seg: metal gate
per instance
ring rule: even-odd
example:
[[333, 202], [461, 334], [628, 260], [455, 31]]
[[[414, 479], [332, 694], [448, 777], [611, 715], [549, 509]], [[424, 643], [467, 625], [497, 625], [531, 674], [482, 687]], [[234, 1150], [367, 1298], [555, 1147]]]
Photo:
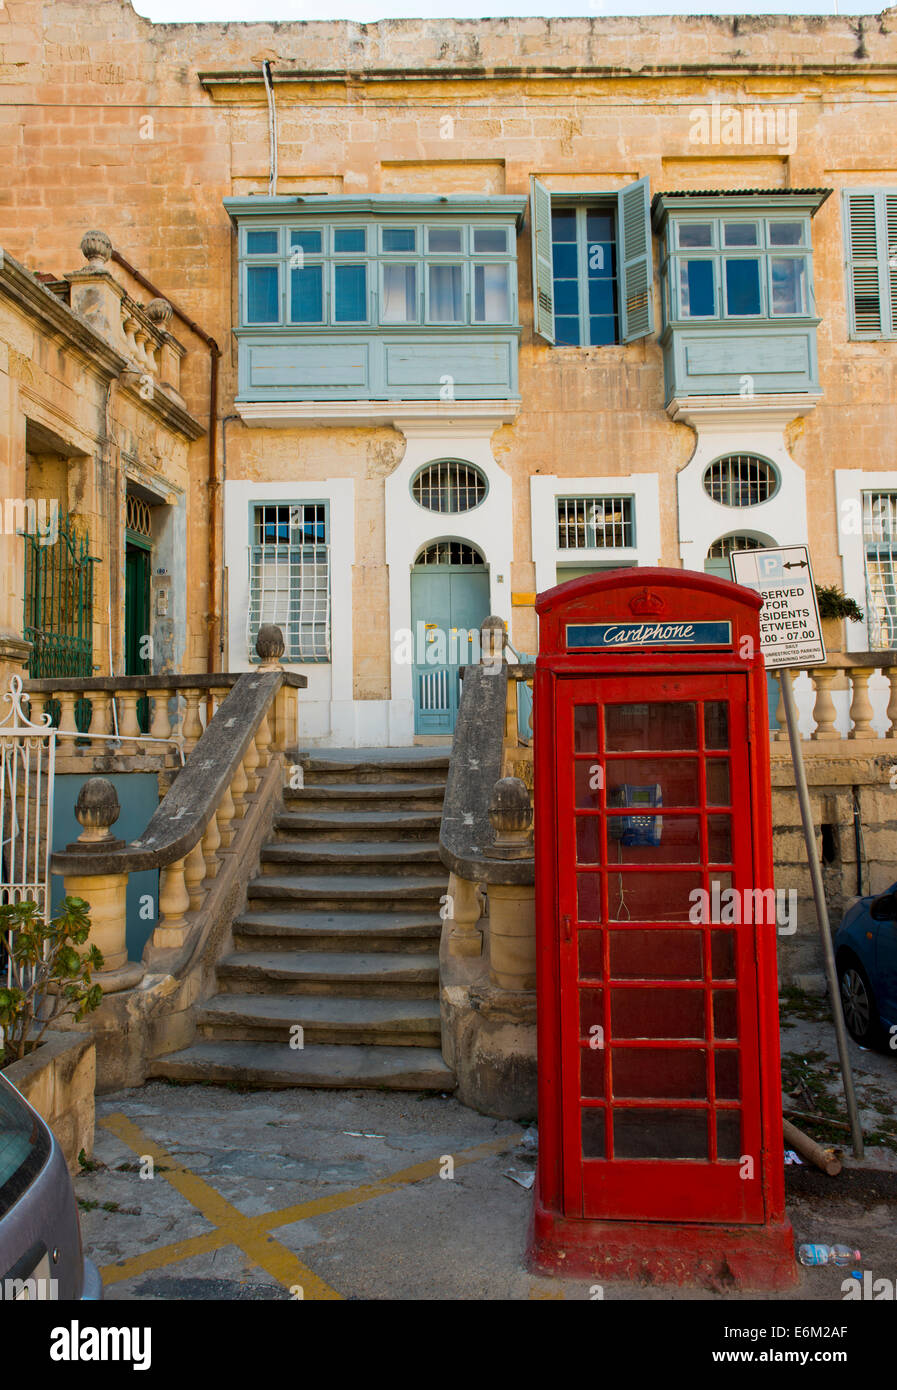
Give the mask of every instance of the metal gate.
[[[50, 910], [50, 856], [52, 847], [56, 734], [47, 713], [42, 714], [40, 723], [32, 723], [25, 709], [21, 677], [13, 676], [3, 700], [12, 708], [0, 722], [0, 904], [34, 901], [40, 913], [46, 917]], [[7, 979], [11, 983], [10, 961], [0, 961], [0, 979], [5, 966]]]
[[24, 638], [33, 644], [28, 669], [31, 678], [88, 677], [93, 675], [92, 647], [93, 631], [93, 568], [97, 558], [89, 555], [89, 538], [78, 531], [74, 515], [67, 514], [59, 518], [58, 540], [50, 545], [37, 532], [25, 533], [25, 593]]

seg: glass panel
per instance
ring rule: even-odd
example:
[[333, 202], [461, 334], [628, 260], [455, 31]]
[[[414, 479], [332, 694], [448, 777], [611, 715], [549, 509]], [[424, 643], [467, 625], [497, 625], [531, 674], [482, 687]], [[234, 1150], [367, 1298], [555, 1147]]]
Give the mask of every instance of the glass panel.
[[600, 802], [600, 793], [604, 775], [600, 763], [596, 761], [582, 760], [577, 760], [574, 769], [574, 781], [575, 785], [574, 804], [577, 808], [588, 809], [598, 809]]
[[729, 863], [732, 859], [731, 823], [729, 816], [709, 816], [707, 821], [708, 841], [708, 862], [715, 864], [720, 863]]
[[[604, 1028], [603, 994], [601, 990], [591, 989], [581, 989], [579, 993], [580, 997], [580, 1037], [589, 1038], [596, 1035], [591, 1031], [597, 1027]], [[581, 932], [581, 936], [587, 935]]]
[[363, 253], [366, 249], [366, 228], [343, 228], [334, 230], [334, 252], [339, 253]]
[[683, 317], [710, 317], [716, 313], [713, 260], [689, 260], [680, 262], [680, 295], [681, 313]]
[[462, 251], [462, 229], [458, 227], [444, 227], [436, 228], [430, 227], [428, 231], [428, 251], [432, 254], [456, 254]]
[[580, 1049], [581, 1058], [580, 1093], [583, 1098], [605, 1098], [605, 1055], [603, 1049], [586, 1046]]
[[416, 228], [382, 228], [382, 243], [383, 251], [389, 253], [415, 252], [416, 246]]
[[595, 1158], [603, 1159], [606, 1155], [605, 1122], [605, 1112], [603, 1107], [592, 1107], [583, 1109], [581, 1122], [582, 1152], [584, 1159]]
[[256, 267], [247, 268], [247, 290], [246, 323], [277, 323], [280, 317], [279, 294], [279, 276], [278, 267], [274, 266]]
[[249, 230], [246, 234], [246, 250], [248, 254], [278, 254], [278, 229], [272, 229], [268, 230]]
[[734, 990], [713, 991], [713, 1024], [715, 1037], [726, 1039], [733, 1039], [738, 1037], [737, 1024], [737, 998]]
[[592, 705], [576, 705], [574, 709], [574, 752], [597, 752], [597, 708]]
[[305, 253], [316, 254], [322, 253], [322, 232], [318, 230], [293, 229], [290, 233], [290, 248], [301, 248]]
[[576, 238], [576, 213], [573, 208], [553, 210], [552, 215], [553, 265], [554, 273], [555, 336], [558, 345], [579, 345], [580, 339], [578, 264], [578, 248]]
[[703, 979], [702, 948], [702, 935], [701, 931], [675, 930], [640, 930], [610, 931], [610, 974], [616, 978], [669, 979]]
[[705, 747], [712, 749], [723, 749], [728, 748], [729, 733], [728, 728], [728, 701], [711, 701], [704, 704]]
[[600, 895], [600, 875], [593, 873], [577, 874], [577, 921], [582, 922], [601, 922]]
[[707, 1111], [657, 1110], [629, 1110], [615, 1109], [613, 1118], [614, 1154], [616, 1158], [666, 1159], [675, 1158], [708, 1159]]
[[800, 222], [775, 222], [769, 221], [768, 226], [769, 246], [794, 246], [803, 244], [804, 225]]
[[581, 977], [599, 978], [603, 976], [603, 932], [599, 931], [590, 930], [578, 932], [579, 946], [579, 969]]
[[589, 340], [592, 345], [601, 345], [615, 342], [617, 338], [616, 311], [616, 264], [614, 214], [610, 211], [588, 209], [586, 215], [586, 251], [588, 275]]
[[712, 228], [712, 223], [680, 223], [678, 227], [678, 245], [682, 248], [702, 248], [711, 247], [713, 243]]
[[510, 317], [509, 267], [503, 264], [486, 264], [474, 266], [474, 321], [481, 323], [507, 323]]
[[415, 264], [383, 263], [383, 296], [381, 308], [381, 321], [385, 323], [403, 323], [417, 321], [417, 295], [416, 268]]
[[463, 282], [462, 267], [458, 265], [437, 265], [429, 265], [429, 316], [432, 321], [446, 323], [463, 322]]
[[743, 1152], [741, 1132], [741, 1111], [720, 1111], [716, 1112], [717, 1136], [717, 1150], [718, 1158], [726, 1160], [740, 1160]]
[[600, 848], [599, 818], [579, 816], [576, 820], [576, 854], [577, 862], [585, 864], [597, 864], [601, 861]]
[[682, 1039], [691, 1038], [702, 1039], [705, 1033], [704, 1010], [704, 993], [703, 989], [649, 988], [615, 988], [611, 994], [611, 1033], [614, 1038], [623, 1039], [651, 1038]]
[[787, 258], [783, 257], [770, 257], [772, 281], [772, 312], [778, 314], [797, 314], [805, 312], [806, 298], [806, 262], [804, 257]]
[[702, 1050], [616, 1047], [612, 1052], [612, 1085], [614, 1097], [633, 1099], [707, 1099], [706, 1064], [706, 1052]]
[[756, 224], [750, 223], [724, 223], [724, 244], [728, 247], [752, 247], [758, 245], [758, 228]]
[[701, 875], [693, 872], [672, 873], [661, 871], [639, 873], [630, 871], [624, 874], [609, 872], [608, 889], [608, 914], [611, 921], [664, 921], [689, 922], [694, 900], [690, 896], [693, 891], [701, 887]]
[[743, 258], [735, 259], [727, 258], [725, 264], [727, 313], [731, 316], [755, 316], [761, 313], [760, 272], [758, 260]]
[[321, 322], [323, 317], [323, 267], [319, 264], [291, 270], [290, 275], [290, 286], [291, 296], [290, 317], [292, 322]]
[[630, 704], [607, 704], [604, 710], [606, 747], [608, 751], [667, 750], [691, 750], [697, 748], [697, 728], [696, 705], [692, 703], [669, 702]]
[[339, 264], [334, 266], [334, 322], [358, 322], [367, 320], [367, 265], [343, 265]]
[[717, 1050], [714, 1055], [715, 1069], [715, 1092], [718, 1099], [733, 1100], [740, 1099], [739, 1056], [738, 1052], [734, 1050]]
[[507, 253], [507, 228], [492, 228], [476, 227], [473, 232], [475, 253], [487, 253], [502, 254]]
[[719, 759], [715, 758], [706, 760], [706, 797], [707, 805], [730, 805], [730, 790], [729, 763], [728, 759]]
[[[665, 817], [657, 815], [636, 814], [632, 815], [608, 815], [607, 828], [610, 859], [622, 863], [679, 864], [700, 862], [700, 823], [696, 817]], [[614, 795], [609, 793], [609, 803]]]
[[719, 930], [712, 930], [711, 935], [711, 973], [713, 978], [717, 980], [728, 980], [736, 978], [735, 935], [733, 931]]
[[[608, 802], [616, 797], [625, 798], [628, 794], [625, 789], [640, 786], [660, 787], [661, 805], [671, 807], [693, 807], [699, 804], [698, 763], [692, 758], [668, 759], [650, 757], [607, 760], [605, 767]], [[592, 801], [579, 803], [585, 806], [598, 804]], [[586, 768], [594, 765], [584, 762]]]

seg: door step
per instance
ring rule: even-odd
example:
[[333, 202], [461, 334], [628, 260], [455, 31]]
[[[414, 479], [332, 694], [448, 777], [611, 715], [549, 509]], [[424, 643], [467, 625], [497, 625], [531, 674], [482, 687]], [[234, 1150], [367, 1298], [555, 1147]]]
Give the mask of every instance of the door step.
[[226, 1082], [261, 1088], [301, 1087], [452, 1091], [456, 1084], [453, 1072], [447, 1067], [437, 1048], [377, 1046], [317, 1046], [294, 1050], [282, 1043], [234, 1041], [201, 1041], [183, 1050], [155, 1060], [150, 1069], [150, 1076], [188, 1082], [209, 1081]]

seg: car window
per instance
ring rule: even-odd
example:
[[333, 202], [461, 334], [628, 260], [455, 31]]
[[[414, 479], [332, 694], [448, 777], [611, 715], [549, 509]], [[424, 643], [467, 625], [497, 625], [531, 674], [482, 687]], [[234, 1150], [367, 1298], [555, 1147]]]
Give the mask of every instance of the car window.
[[51, 1144], [48, 1132], [37, 1117], [10, 1086], [0, 1078], [0, 1218], [5, 1215], [35, 1179], [49, 1156]]

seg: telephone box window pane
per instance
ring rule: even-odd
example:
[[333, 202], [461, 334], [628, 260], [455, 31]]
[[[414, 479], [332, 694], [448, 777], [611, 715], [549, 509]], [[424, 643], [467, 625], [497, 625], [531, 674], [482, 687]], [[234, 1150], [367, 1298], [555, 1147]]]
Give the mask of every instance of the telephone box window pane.
[[706, 798], [708, 806], [727, 806], [731, 803], [729, 768], [729, 763], [727, 759], [709, 759], [706, 764]]
[[603, 958], [603, 934], [599, 931], [580, 931], [578, 935], [579, 939], [579, 970], [581, 978], [602, 978], [604, 969]]
[[605, 705], [605, 730], [607, 750], [617, 752], [680, 750], [697, 749], [697, 706], [692, 702], [657, 702], [651, 703]]
[[739, 1100], [741, 1097], [739, 1071], [739, 1055], [736, 1050], [726, 1051], [715, 1051], [715, 1091], [717, 1098], [724, 1100]]
[[728, 701], [710, 701], [704, 704], [705, 738], [705, 747], [709, 749], [726, 749], [729, 745], [728, 712]]
[[366, 246], [366, 228], [349, 228], [347, 229], [334, 229], [334, 253], [364, 253]]
[[584, 989], [579, 990], [580, 1004], [580, 1037], [589, 1038], [593, 1036], [592, 1029], [599, 1027], [603, 1029], [604, 1023], [603, 992], [599, 989]]
[[588, 1046], [580, 1048], [581, 1060], [581, 1070], [580, 1093], [583, 1098], [596, 1098], [603, 1099], [605, 1095], [605, 1055], [603, 1049]]
[[613, 1048], [612, 1057], [612, 1085], [614, 1098], [639, 1099], [707, 1099], [706, 1066], [706, 1053], [702, 1050], [683, 1049], [627, 1048]]
[[600, 804], [601, 788], [603, 777], [602, 769], [600, 763], [586, 760], [580, 760], [575, 763], [574, 772], [575, 794], [574, 804], [577, 809], [598, 809]]
[[252, 266], [247, 269], [247, 298], [246, 321], [250, 323], [277, 323], [280, 317], [279, 298], [279, 275], [277, 266]]
[[611, 860], [624, 863], [677, 864], [694, 864], [700, 862], [700, 825], [697, 817], [646, 815], [640, 813], [636, 815], [609, 815], [607, 821]]
[[710, 863], [729, 863], [732, 859], [731, 823], [729, 816], [710, 815], [707, 819], [708, 841], [708, 858]]
[[582, 922], [601, 922], [600, 892], [600, 875], [596, 873], [577, 874], [577, 921]]
[[772, 257], [770, 261], [772, 281], [772, 310], [774, 314], [800, 314], [805, 312], [806, 298], [806, 263], [803, 257], [792, 258]]
[[278, 251], [278, 232], [276, 228], [269, 230], [263, 230], [247, 231], [246, 238], [246, 254], [263, 254], [276, 255]]
[[735, 935], [734, 931], [720, 930], [712, 930], [711, 935], [711, 969], [712, 977], [716, 980], [732, 980], [736, 979]]
[[702, 933], [698, 930], [629, 930], [610, 932], [610, 974], [614, 978], [659, 979], [688, 979], [697, 980], [703, 978], [702, 948]]
[[574, 752], [597, 752], [597, 734], [598, 730], [597, 721], [597, 708], [592, 705], [576, 705], [574, 709]]
[[713, 998], [713, 1020], [714, 1036], [723, 1039], [733, 1039], [738, 1037], [737, 1024], [737, 1004], [736, 995], [734, 989], [724, 991], [714, 991]]
[[339, 264], [334, 266], [334, 322], [361, 322], [367, 319], [366, 265], [362, 264], [358, 265], [343, 265]]
[[291, 321], [295, 323], [321, 323], [323, 316], [323, 289], [321, 265], [312, 265], [290, 271], [291, 287]]
[[741, 1127], [741, 1111], [720, 1111], [716, 1112], [717, 1138], [717, 1154], [720, 1159], [740, 1161], [743, 1155], [743, 1151]]
[[712, 259], [682, 261], [680, 268], [680, 303], [682, 317], [712, 317], [715, 313], [714, 272]]
[[672, 1110], [628, 1110], [615, 1108], [614, 1113], [614, 1154], [616, 1158], [643, 1159], [708, 1158], [707, 1111]]
[[727, 258], [725, 264], [727, 313], [731, 316], [755, 316], [761, 313], [760, 276], [759, 261], [754, 259]]
[[605, 1111], [603, 1107], [590, 1107], [583, 1109], [581, 1122], [582, 1152], [584, 1159], [602, 1159], [606, 1157], [605, 1118]]
[[689, 923], [689, 914], [696, 900], [690, 897], [691, 893], [702, 886], [700, 873], [639, 872], [614, 873], [611, 868], [608, 881], [608, 913], [611, 921], [672, 921]]
[[320, 230], [292, 230], [290, 234], [290, 247], [299, 249], [310, 254], [322, 254], [322, 234]]
[[611, 996], [611, 1035], [618, 1039], [660, 1038], [671, 1039], [702, 1039], [705, 1033], [704, 1014], [704, 993], [702, 989], [634, 988], [613, 989]]
[[608, 804], [622, 806], [633, 801], [633, 789], [660, 786], [661, 805], [668, 807], [694, 807], [700, 804], [697, 761], [686, 759], [632, 758], [607, 761], [605, 769]]
[[576, 857], [578, 863], [587, 864], [596, 864], [600, 862], [599, 817], [577, 817], [576, 824]]

